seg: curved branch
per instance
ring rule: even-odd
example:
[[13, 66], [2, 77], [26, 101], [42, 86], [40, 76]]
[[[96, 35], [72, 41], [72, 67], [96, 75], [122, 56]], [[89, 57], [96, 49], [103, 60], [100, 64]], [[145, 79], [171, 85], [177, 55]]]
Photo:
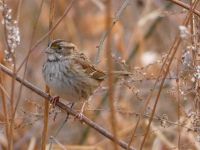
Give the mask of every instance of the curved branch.
[[[1, 71], [11, 77], [11, 78], [15, 77], [15, 79], [23, 85], [31, 90], [42, 97], [49, 100], [49, 102], [52, 98], [51, 96], [44, 92], [34, 85], [29, 82], [25, 80], [24, 80], [18, 76], [15, 76], [15, 75], [11, 70], [4, 66], [5, 65], [0, 64], [0, 71]], [[128, 147], [128, 144], [121, 140], [116, 140], [112, 134], [105, 129], [94, 122], [85, 116], [83, 115], [82, 119], [79, 121], [83, 122], [94, 129], [98, 132], [103, 135], [107, 138], [114, 142], [115, 141], [116, 141], [118, 145], [125, 149], [129, 148]], [[63, 111], [67, 113], [68, 113], [73, 116], [77, 116], [78, 114], [78, 113], [69, 107], [58, 101], [56, 104], [57, 107]], [[134, 150], [136, 149], [132, 147], [128, 149], [130, 150]]]

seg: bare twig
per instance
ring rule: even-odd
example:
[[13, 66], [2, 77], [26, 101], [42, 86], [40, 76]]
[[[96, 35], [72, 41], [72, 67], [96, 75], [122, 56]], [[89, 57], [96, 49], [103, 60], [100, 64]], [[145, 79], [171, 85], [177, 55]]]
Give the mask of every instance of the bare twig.
[[[46, 98], [44, 104], [45, 105], [44, 114], [44, 122], [43, 135], [43, 139], [42, 146], [43, 150], [47, 149], [46, 148], [46, 144], [48, 132], [48, 126], [49, 110], [49, 105], [50, 103]], [[50, 7], [49, 22], [49, 29], [50, 31], [53, 26], [55, 13], [55, 0], [50, 0]], [[53, 40], [53, 32], [50, 34], [49, 35], [48, 43], [52, 42], [50, 41]], [[45, 92], [49, 94], [50, 93], [50, 89], [46, 84], [45, 86]], [[52, 140], [51, 138], [51, 140], [49, 150], [51, 150]]]
[[[109, 132], [105, 129], [94, 122], [85, 116], [83, 114], [82, 120], [80, 120], [89, 126], [94, 129], [101, 134], [112, 141], [114, 141], [114, 136]], [[51, 96], [41, 90], [40, 89], [29, 82], [25, 80], [23, 80], [18, 76], [17, 75], [15, 79], [26, 87], [33, 91], [34, 92], [44, 98], [48, 99], [49, 101], [53, 98]], [[60, 102], [57, 102], [56, 104], [56, 108], [57, 107], [63, 111], [67, 113], [68, 113], [73, 116], [77, 116], [79, 113], [72, 109], [68, 106], [67, 106]], [[11, 77], [13, 77], [15, 76], [12, 71], [4, 66], [5, 65], [0, 64], [0, 70], [6, 74]], [[117, 144], [123, 148], [126, 149], [128, 144], [120, 140], [117, 140]], [[130, 150], [135, 150], [135, 148], [131, 147]]]
[[17, 13], [16, 19], [18, 23], [19, 23], [21, 12], [22, 4], [23, 0], [19, 0], [18, 2]]
[[[166, 0], [169, 1], [182, 7], [188, 10], [190, 10], [191, 6], [187, 4], [185, 4], [185, 3], [178, 0]], [[194, 9], [191, 11], [195, 14], [200, 17], [200, 11], [199, 11], [195, 9]]]
[[99, 43], [97, 47], [97, 53], [95, 61], [96, 65], [97, 64], [101, 61], [99, 60], [102, 52], [103, 44], [106, 38], [111, 32], [116, 23], [118, 22], [122, 13], [127, 6], [130, 0], [125, 0], [121, 7], [117, 12], [114, 19], [113, 18], [112, 24], [102, 36]]
[[[6, 123], [5, 126], [5, 131], [7, 138], [7, 140], [9, 140], [9, 121], [8, 116], [9, 118], [8, 113], [6, 102], [5, 95], [9, 96], [8, 93], [3, 89], [3, 88], [4, 87], [0, 88], [0, 91], [2, 103], [2, 108]], [[0, 84], [2, 84], [3, 78], [2, 80], [3, 75], [4, 74], [0, 73]], [[9, 141], [6, 143], [9, 144], [10, 144]], [[7, 145], [7, 149], [9, 146], [10, 145]], [[5, 93], [6, 93], [7, 93], [6, 95]]]
[[[179, 93], [180, 89], [180, 85], [179, 76], [180, 72], [179, 71], [180, 64], [181, 63], [177, 62], [177, 78], [179, 79], [176, 80], [177, 92], [177, 101], [178, 103], [177, 108], [178, 120], [178, 124], [180, 124], [180, 114], [181, 116], [180, 109], [181, 104], [180, 101], [180, 91]], [[181, 129], [179, 125], [178, 128], [178, 149], [181, 149]]]
[[[117, 123], [115, 110], [114, 105], [114, 92], [113, 83], [114, 83], [112, 71], [113, 69], [113, 64], [111, 50], [111, 34], [108, 34], [107, 38], [106, 53], [107, 60], [108, 78], [108, 88], [109, 86], [108, 93], [110, 94], [108, 94], [110, 109], [111, 109], [110, 118], [112, 130], [114, 137], [114, 144], [113, 142], [114, 148], [116, 150], [118, 150], [117, 139], [118, 141], [117, 130]], [[106, 23], [107, 31], [111, 31], [110, 28], [112, 21], [111, 23], [111, 18], [110, 18], [112, 10], [111, 1], [112, 0], [108, 0], [106, 4], [106, 15], [107, 13]]]
[[[61, 149], [66, 150], [67, 150], [64, 145], [59, 142], [55, 137], [51, 136], [50, 139], [56, 143]], [[51, 149], [50, 147], [49, 149]]]
[[[44, 101], [44, 119], [43, 123], [44, 123], [42, 135], [42, 150], [45, 150], [46, 148], [46, 144], [48, 133], [48, 126], [49, 112], [49, 102], [46, 98]], [[49, 92], [47, 88], [46, 92], [48, 93]]]

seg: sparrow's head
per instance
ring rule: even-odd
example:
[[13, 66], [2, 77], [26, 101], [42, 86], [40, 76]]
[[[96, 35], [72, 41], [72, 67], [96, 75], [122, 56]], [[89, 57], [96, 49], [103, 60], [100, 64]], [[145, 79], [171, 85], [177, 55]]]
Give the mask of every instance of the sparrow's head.
[[66, 42], [66, 41], [61, 39], [57, 39], [57, 40], [52, 41], [49, 45], [47, 49], [44, 51], [47, 53], [48, 57], [49, 60], [53, 60], [60, 59], [64, 57], [69, 56], [72, 54], [73, 54], [73, 52], [77, 50], [76, 44], [75, 46], [74, 44], [70, 42]]

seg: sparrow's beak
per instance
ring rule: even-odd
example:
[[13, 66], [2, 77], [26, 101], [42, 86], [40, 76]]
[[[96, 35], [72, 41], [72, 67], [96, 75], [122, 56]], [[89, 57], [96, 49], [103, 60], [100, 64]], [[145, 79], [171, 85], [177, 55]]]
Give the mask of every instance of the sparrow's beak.
[[52, 49], [48, 47], [49, 48], [47, 48], [43, 51], [48, 54], [52, 54], [53, 52], [53, 50]]

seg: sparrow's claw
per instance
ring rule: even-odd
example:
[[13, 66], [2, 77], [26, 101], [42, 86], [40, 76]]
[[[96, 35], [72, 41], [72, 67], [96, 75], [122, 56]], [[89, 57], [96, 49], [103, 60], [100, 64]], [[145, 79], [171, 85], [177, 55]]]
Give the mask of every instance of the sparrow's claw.
[[53, 106], [54, 107], [55, 107], [57, 102], [59, 102], [59, 98], [61, 97], [57, 96], [55, 97], [53, 97], [50, 101], [50, 102]]
[[76, 118], [79, 119], [81, 121], [83, 119], [84, 113], [83, 115], [84, 109], [86, 102], [84, 102], [82, 107], [80, 113], [79, 113], [75, 116], [75, 120]]
[[79, 113], [75, 116], [75, 120], [76, 118], [79, 119], [81, 122], [82, 120], [84, 115], [82, 114], [84, 113], [79, 112], [81, 113]]

